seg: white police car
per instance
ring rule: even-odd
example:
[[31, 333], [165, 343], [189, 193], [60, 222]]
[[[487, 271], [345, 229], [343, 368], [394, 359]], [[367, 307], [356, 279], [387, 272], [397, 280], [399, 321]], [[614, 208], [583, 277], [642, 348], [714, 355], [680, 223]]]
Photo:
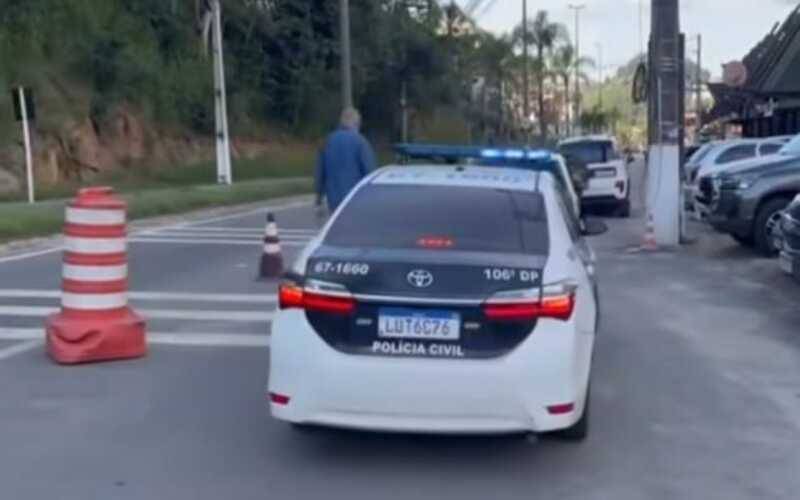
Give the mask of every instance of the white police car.
[[[273, 321], [268, 388], [272, 416], [293, 423], [382, 431], [453, 433], [558, 432], [579, 440], [587, 433], [591, 364], [598, 317], [593, 253], [582, 235], [581, 226], [552, 173], [509, 168], [454, 165], [386, 167], [369, 176], [349, 196], [317, 237], [304, 249], [279, 290], [280, 309]], [[603, 223], [588, 221], [588, 231], [598, 234], [606, 229]]]

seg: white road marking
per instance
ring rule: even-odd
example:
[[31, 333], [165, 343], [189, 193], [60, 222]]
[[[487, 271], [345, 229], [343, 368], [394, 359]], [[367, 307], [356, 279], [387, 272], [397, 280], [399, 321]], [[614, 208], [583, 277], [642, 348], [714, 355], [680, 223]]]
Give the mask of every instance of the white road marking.
[[[156, 229], [178, 228], [212, 223], [239, 218], [243, 218], [249, 216], [260, 213], [265, 213], [269, 211], [278, 212], [312, 205], [310, 201], [297, 201], [275, 206], [268, 206], [253, 210], [204, 219], [168, 226], [164, 226]], [[3, 257], [0, 257], [0, 264], [22, 260], [63, 251], [64, 247], [61, 245], [54, 247], [21, 253]], [[133, 232], [132, 234], [147, 233], [150, 229]]]
[[[185, 232], [155, 232], [144, 235], [140, 234], [135, 236], [139, 239], [148, 238], [195, 238], [206, 239], [210, 238], [217, 239], [235, 239], [245, 241], [263, 240], [265, 234], [243, 234], [233, 233], [223, 234], [207, 233]], [[305, 242], [310, 241], [311, 237], [290, 235], [279, 235], [281, 241]]]
[[[137, 309], [136, 311], [147, 319], [166, 319], [189, 320], [244, 322], [271, 322], [274, 316], [274, 312], [260, 311], [230, 311], [208, 310], [182, 310], [160, 309]], [[60, 310], [58, 307], [38, 306], [5, 306], [0, 306], [0, 316], [35, 317], [45, 317]]]
[[[232, 347], [240, 346], [245, 347], [268, 347], [270, 342], [270, 336], [266, 334], [238, 334], [216, 333], [184, 333], [146, 332], [146, 339], [149, 344], [189, 346]], [[25, 341], [24, 345], [19, 344], [0, 350], [0, 359], [4, 359], [3, 353], [10, 352], [9, 357], [33, 348], [42, 343], [44, 339], [45, 333], [43, 329], [35, 328], [0, 328], [0, 340]]]
[[4, 263], [17, 261], [35, 257], [45, 255], [52, 253], [59, 252], [63, 250], [62, 245], [57, 247], [49, 248], [48, 249], [30, 252], [28, 252], [0, 258], [0, 264]]
[[[34, 349], [43, 344], [42, 336], [40, 334], [37, 338], [20, 343], [0, 350], [0, 360], [4, 360], [31, 350]], [[0, 331], [0, 338], [2, 338], [2, 331]]]
[[[172, 232], [182, 232], [186, 231], [197, 232], [222, 233], [233, 233], [260, 234], [262, 235], [266, 232], [264, 227], [254, 228], [228, 227], [192, 226], [194, 227], [176, 228], [170, 230]], [[319, 231], [310, 229], [289, 229], [279, 228], [279, 234], [285, 234], [301, 236], [309, 235], [310, 236], [316, 235]]]
[[[128, 292], [129, 299], [145, 301], [151, 300], [166, 301], [188, 301], [234, 303], [275, 304], [278, 297], [274, 294], [219, 294], [156, 292], [134, 292]], [[35, 290], [13, 289], [0, 289], [0, 298], [48, 298], [61, 299], [61, 290]]]
[[[148, 237], [146, 238], [132, 238], [128, 240], [131, 243], [166, 243], [177, 244], [200, 245], [206, 244], [213, 245], [255, 245], [259, 246], [264, 245], [262, 241], [256, 239], [252, 240], [208, 239], [187, 239], [155, 238]], [[283, 246], [290, 247], [302, 247], [306, 245], [306, 242], [294, 241], [281, 242]]]

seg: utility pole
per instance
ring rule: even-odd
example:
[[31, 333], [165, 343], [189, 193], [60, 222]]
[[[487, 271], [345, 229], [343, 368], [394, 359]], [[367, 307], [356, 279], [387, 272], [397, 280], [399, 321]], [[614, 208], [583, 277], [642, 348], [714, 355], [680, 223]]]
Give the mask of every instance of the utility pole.
[[569, 4], [569, 9], [574, 10], [575, 16], [575, 65], [574, 88], [575, 86], [574, 105], [573, 131], [577, 129], [580, 120], [581, 108], [580, 73], [580, 62], [581, 58], [580, 47], [580, 26], [579, 21], [580, 15], [580, 11], [586, 8], [586, 4], [573, 5], [575, 4]]
[[409, 124], [408, 109], [407, 86], [406, 80], [404, 77], [401, 86], [401, 101], [400, 101], [402, 113], [402, 130], [401, 132], [402, 136], [401, 143], [408, 143], [408, 134]]
[[523, 48], [523, 100], [524, 120], [526, 128], [530, 115], [529, 90], [529, 71], [528, 48], [528, 27], [527, 4], [527, 0], [523, 0], [522, 28]]
[[226, 95], [226, 87], [224, 65], [224, 56], [220, 0], [213, 0], [212, 6], [213, 12], [213, 44], [214, 66], [215, 118], [216, 142], [217, 176], [218, 183], [232, 185], [232, 170], [231, 166]]
[[682, 76], [685, 62], [683, 36], [680, 32], [679, 0], [652, 0], [652, 24], [649, 60], [650, 75], [649, 124], [650, 149], [649, 153], [647, 210], [648, 224], [652, 225], [657, 243], [661, 245], [674, 246], [681, 242], [680, 176], [682, 139], [684, 119], [683, 106], [684, 101]]
[[341, 58], [342, 90], [342, 104], [343, 108], [349, 108], [353, 106], [352, 74], [351, 59], [350, 22], [349, 7], [349, 0], [340, 0], [340, 28]]
[[695, 81], [696, 89], [695, 87], [696, 95], [696, 136], [698, 135], [702, 124], [702, 114], [703, 110], [702, 101], [702, 84], [703, 86], [702, 77], [702, 35], [698, 33], [697, 38], [696, 78]]

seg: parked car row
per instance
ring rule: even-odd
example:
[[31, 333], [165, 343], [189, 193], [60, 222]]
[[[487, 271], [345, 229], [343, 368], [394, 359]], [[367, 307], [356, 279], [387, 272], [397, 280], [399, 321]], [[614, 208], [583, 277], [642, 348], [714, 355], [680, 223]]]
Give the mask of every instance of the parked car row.
[[690, 206], [686, 208], [697, 218], [706, 222], [718, 232], [729, 234], [737, 243], [754, 248], [762, 255], [772, 257], [780, 255], [782, 269], [800, 279], [800, 177], [800, 135], [793, 137], [775, 137], [760, 139], [747, 139], [710, 143], [697, 150], [687, 163], [685, 170], [686, 190], [691, 193]]
[[685, 169], [685, 197], [689, 202], [688, 207], [692, 212], [696, 219], [703, 220], [708, 214], [708, 206], [710, 202], [706, 193], [701, 188], [701, 184], [710, 182], [714, 175], [741, 161], [765, 157], [776, 154], [785, 144], [791, 140], [792, 136], [781, 136], [761, 139], [739, 139], [728, 141], [718, 141], [707, 143], [699, 148], [686, 164]]

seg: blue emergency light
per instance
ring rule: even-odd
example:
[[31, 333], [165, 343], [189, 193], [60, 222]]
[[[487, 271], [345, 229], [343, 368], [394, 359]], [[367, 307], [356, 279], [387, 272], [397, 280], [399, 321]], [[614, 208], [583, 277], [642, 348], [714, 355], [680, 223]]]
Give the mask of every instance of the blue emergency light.
[[483, 166], [502, 166], [541, 170], [545, 170], [553, 167], [554, 161], [553, 155], [550, 151], [538, 149], [529, 149], [518, 147], [490, 147], [451, 145], [421, 144], [405, 143], [407, 144], [396, 144], [394, 148], [400, 157], [405, 160], [413, 159], [452, 163], [468, 162]]

